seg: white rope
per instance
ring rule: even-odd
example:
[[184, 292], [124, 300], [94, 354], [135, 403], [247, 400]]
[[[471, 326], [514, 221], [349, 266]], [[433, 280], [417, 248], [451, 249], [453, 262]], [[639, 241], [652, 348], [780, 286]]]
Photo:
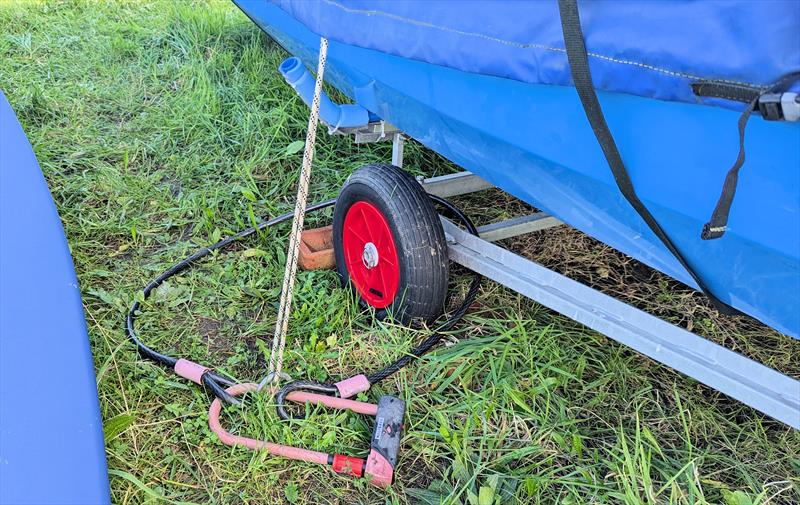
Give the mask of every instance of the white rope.
[[282, 375], [283, 357], [296, 275], [298, 262], [300, 240], [304, 222], [317, 128], [319, 117], [319, 107], [325, 68], [328, 44], [327, 39], [321, 37], [315, 87], [313, 101], [311, 105], [303, 158], [299, 181], [292, 227], [287, 254], [285, 270], [275, 331], [272, 344], [268, 373], [258, 386], [260, 391], [268, 382], [276, 386]]

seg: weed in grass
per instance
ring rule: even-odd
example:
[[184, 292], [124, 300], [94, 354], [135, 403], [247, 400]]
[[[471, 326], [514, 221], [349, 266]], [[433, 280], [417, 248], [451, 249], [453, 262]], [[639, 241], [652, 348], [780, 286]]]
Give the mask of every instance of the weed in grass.
[[[221, 445], [207, 429], [208, 394], [140, 358], [121, 332], [124, 312], [147, 280], [190, 252], [265, 217], [291, 209], [308, 112], [275, 72], [285, 54], [227, 1], [0, 1], [0, 83], [30, 138], [61, 214], [80, 281], [96, 368], [114, 503], [537, 503], [797, 503], [800, 499], [800, 434], [488, 281], [465, 321], [445, 346], [375, 388], [401, 396], [409, 405], [396, 485], [386, 494], [318, 468]], [[171, 281], [146, 303], [139, 324], [143, 338], [154, 347], [212, 365], [242, 381], [262, 377], [275, 318], [288, 229], [278, 226], [209, 259]], [[507, 242], [514, 249], [798, 377], [798, 342], [749, 321], [721, 318], [689, 290], [571, 230], [554, 230]], [[300, 273], [286, 356], [286, 368], [293, 376], [327, 381], [390, 362], [420, 340], [421, 332], [375, 322], [359, 310], [331, 272]], [[330, 451], [364, 455], [371, 427], [368, 418], [311, 409], [307, 422], [278, 422], [269, 399], [251, 395], [245, 409], [225, 409], [224, 422], [235, 432]], [[347, 138], [319, 137], [310, 199], [331, 198], [354, 167], [390, 158], [390, 145], [357, 145]], [[518, 214], [526, 206], [491, 193], [458, 199], [469, 214], [493, 219]], [[456, 168], [416, 143], [409, 143], [404, 158], [414, 174], [441, 174]], [[463, 293], [468, 277], [457, 268], [454, 298]], [[330, 212], [309, 216], [309, 227], [329, 222]]]

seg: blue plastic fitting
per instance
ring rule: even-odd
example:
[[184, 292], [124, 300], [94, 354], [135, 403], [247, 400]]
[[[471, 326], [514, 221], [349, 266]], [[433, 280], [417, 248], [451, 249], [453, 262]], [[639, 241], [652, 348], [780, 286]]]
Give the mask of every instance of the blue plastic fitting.
[[[335, 104], [323, 90], [320, 97], [319, 114], [320, 119], [334, 130], [342, 128], [355, 128], [366, 126], [370, 120], [370, 113], [362, 106], [355, 104]], [[290, 57], [281, 63], [279, 70], [287, 82], [296, 92], [309, 107], [314, 97], [315, 80], [298, 57]]]

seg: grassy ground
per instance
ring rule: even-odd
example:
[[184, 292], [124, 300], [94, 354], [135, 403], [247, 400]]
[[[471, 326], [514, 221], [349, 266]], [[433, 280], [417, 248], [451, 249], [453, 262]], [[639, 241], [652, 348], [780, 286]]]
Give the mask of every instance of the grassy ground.
[[[496, 285], [487, 282], [473, 310], [449, 345], [377, 388], [404, 397], [410, 405], [396, 484], [385, 494], [310, 465], [293, 463], [221, 445], [207, 429], [208, 395], [138, 356], [121, 331], [125, 311], [146, 281], [189, 252], [266, 216], [290, 209], [308, 113], [274, 72], [285, 55], [228, 2], [0, 1], [0, 83], [30, 137], [62, 217], [80, 281], [95, 360], [114, 503], [513, 503], [797, 503], [800, 498], [800, 434]], [[214, 257], [160, 289], [139, 320], [143, 338], [154, 347], [210, 364], [244, 381], [263, 376], [265, 346], [272, 334], [288, 230], [272, 230]], [[693, 292], [573, 231], [561, 229], [513, 241], [508, 244], [551, 266], [798, 377], [798, 343], [750, 321], [720, 318]], [[287, 369], [293, 376], [328, 380], [388, 362], [420, 338], [419, 333], [371, 321], [339, 288], [333, 272], [301, 273], [287, 351]], [[370, 427], [356, 416], [313, 414], [306, 424], [278, 423], [267, 398], [252, 398], [244, 412], [228, 408], [226, 421], [239, 432], [328, 451], [363, 454]], [[332, 197], [350, 170], [368, 162], [389, 159], [388, 145], [356, 146], [348, 138], [320, 136], [311, 198]], [[455, 170], [446, 161], [414, 144], [405, 158], [412, 171], [430, 174]], [[471, 212], [493, 208], [493, 217], [519, 211], [518, 202], [499, 207], [493, 195], [459, 200]], [[329, 212], [313, 217], [311, 224], [328, 222]]]

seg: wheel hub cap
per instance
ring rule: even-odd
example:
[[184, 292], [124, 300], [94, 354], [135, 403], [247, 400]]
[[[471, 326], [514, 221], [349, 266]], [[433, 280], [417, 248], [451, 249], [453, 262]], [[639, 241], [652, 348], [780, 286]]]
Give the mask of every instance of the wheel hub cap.
[[373, 242], [367, 242], [364, 247], [362, 255], [362, 260], [367, 269], [372, 269], [377, 265], [379, 260], [379, 256], [377, 248]]

